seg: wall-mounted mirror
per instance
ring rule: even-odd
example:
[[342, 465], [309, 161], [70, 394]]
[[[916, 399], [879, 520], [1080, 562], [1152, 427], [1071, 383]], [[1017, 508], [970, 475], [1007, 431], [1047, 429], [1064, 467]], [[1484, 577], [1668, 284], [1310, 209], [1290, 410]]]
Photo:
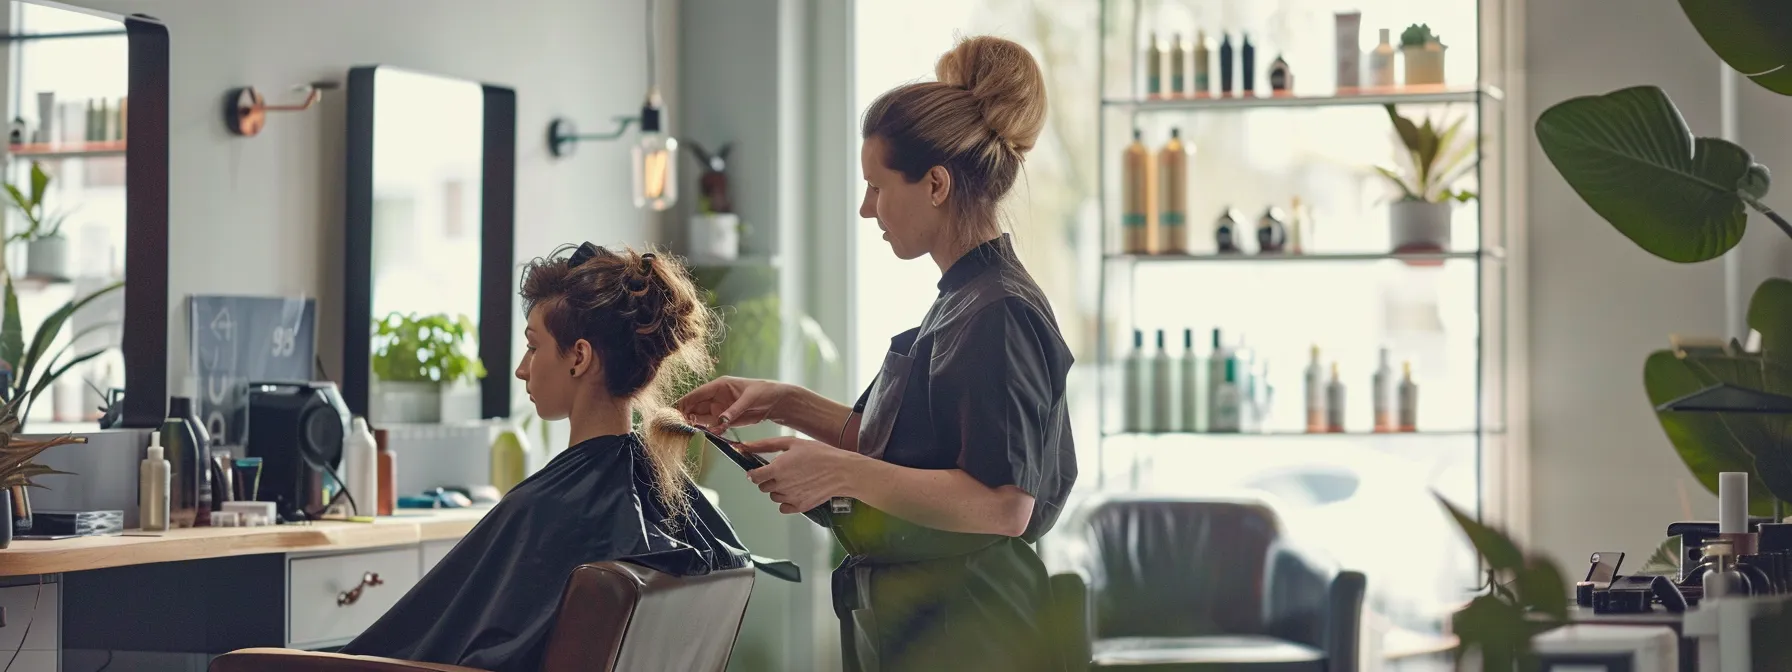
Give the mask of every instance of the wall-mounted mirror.
[[453, 422], [508, 416], [513, 288], [515, 136], [515, 94], [508, 88], [386, 66], [352, 68], [348, 81], [347, 214], [343, 396], [352, 411], [380, 424]]
[[[168, 134], [169, 41], [167, 28], [151, 17], [97, 12], [52, 1], [9, 2], [5, 20], [4, 74], [8, 101], [6, 156], [1, 174], [5, 182], [5, 267], [18, 308], [18, 338], [27, 345], [41, 338], [47, 347], [10, 350], [4, 344], [15, 336], [0, 327], [0, 358], [6, 361], [5, 395], [27, 398], [27, 430], [85, 430], [97, 422], [105, 426], [153, 427], [167, 414], [168, 310]], [[56, 318], [69, 306], [77, 307], [64, 322]], [[99, 406], [115, 408], [102, 418]]]

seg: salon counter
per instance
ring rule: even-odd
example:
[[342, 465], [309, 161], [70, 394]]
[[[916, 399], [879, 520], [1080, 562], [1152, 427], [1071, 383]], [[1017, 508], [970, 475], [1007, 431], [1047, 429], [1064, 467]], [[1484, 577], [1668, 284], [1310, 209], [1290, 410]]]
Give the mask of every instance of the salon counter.
[[124, 536], [81, 537], [56, 540], [15, 540], [9, 548], [0, 550], [0, 577], [73, 572], [165, 562], [186, 561], [268, 553], [331, 552], [406, 545], [462, 538], [483, 516], [488, 508], [431, 510], [401, 510], [398, 515], [377, 518], [371, 523], [320, 521], [307, 524], [254, 527], [193, 528], [146, 534], [133, 529]]

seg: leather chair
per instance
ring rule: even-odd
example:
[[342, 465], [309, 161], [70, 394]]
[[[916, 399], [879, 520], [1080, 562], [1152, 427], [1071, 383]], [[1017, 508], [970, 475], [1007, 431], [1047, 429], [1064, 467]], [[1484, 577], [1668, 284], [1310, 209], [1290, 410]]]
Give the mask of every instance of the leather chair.
[[[683, 579], [625, 562], [604, 562], [578, 566], [569, 578], [544, 655], [542, 672], [687, 670], [695, 672], [721, 672], [725, 669], [742, 622], [755, 577], [754, 567], [724, 571]], [[468, 667], [275, 648], [248, 648], [214, 658], [209, 672], [481, 672]]]
[[1247, 499], [1206, 499], [1126, 495], [1092, 499], [1071, 516], [1067, 542], [1070, 571], [1051, 578], [1070, 659], [1090, 661], [1090, 669], [1124, 668], [1130, 672], [1238, 670], [1253, 672], [1353, 672], [1357, 671], [1361, 613], [1367, 581], [1361, 572], [1335, 570], [1292, 546], [1281, 534], [1278, 518], [1264, 502]]

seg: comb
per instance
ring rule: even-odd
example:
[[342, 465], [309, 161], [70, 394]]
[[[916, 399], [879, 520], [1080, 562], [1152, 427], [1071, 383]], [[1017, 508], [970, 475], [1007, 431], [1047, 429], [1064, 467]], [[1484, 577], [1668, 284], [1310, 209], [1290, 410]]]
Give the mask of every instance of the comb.
[[738, 449], [738, 443], [716, 434], [683, 422], [669, 414], [653, 420], [657, 429], [689, 436], [702, 435], [721, 452], [743, 470], [750, 471], [770, 463], [764, 457], [744, 452]]

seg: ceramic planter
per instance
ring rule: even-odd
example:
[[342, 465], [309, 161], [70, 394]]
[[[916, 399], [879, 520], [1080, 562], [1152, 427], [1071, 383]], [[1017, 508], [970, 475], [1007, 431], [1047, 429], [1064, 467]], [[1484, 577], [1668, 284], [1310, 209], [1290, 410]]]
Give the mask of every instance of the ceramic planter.
[[1450, 249], [1452, 202], [1435, 203], [1420, 201], [1400, 201], [1390, 205], [1390, 241], [1393, 252], [1400, 253], [1441, 252]]
[[66, 238], [60, 235], [53, 235], [32, 240], [26, 244], [26, 276], [53, 281], [64, 281], [69, 278], [67, 253], [68, 247]]
[[441, 422], [442, 396], [441, 384], [431, 382], [407, 382], [375, 381], [370, 401], [369, 416], [380, 423], [419, 423], [432, 424]]
[[1404, 64], [1404, 84], [1409, 86], [1420, 85], [1440, 85], [1444, 83], [1444, 47], [1435, 41], [1422, 46], [1401, 48]]
[[688, 221], [688, 233], [691, 257], [696, 260], [728, 261], [738, 258], [740, 243], [740, 224], [739, 215], [732, 213], [710, 213], [693, 215]]

